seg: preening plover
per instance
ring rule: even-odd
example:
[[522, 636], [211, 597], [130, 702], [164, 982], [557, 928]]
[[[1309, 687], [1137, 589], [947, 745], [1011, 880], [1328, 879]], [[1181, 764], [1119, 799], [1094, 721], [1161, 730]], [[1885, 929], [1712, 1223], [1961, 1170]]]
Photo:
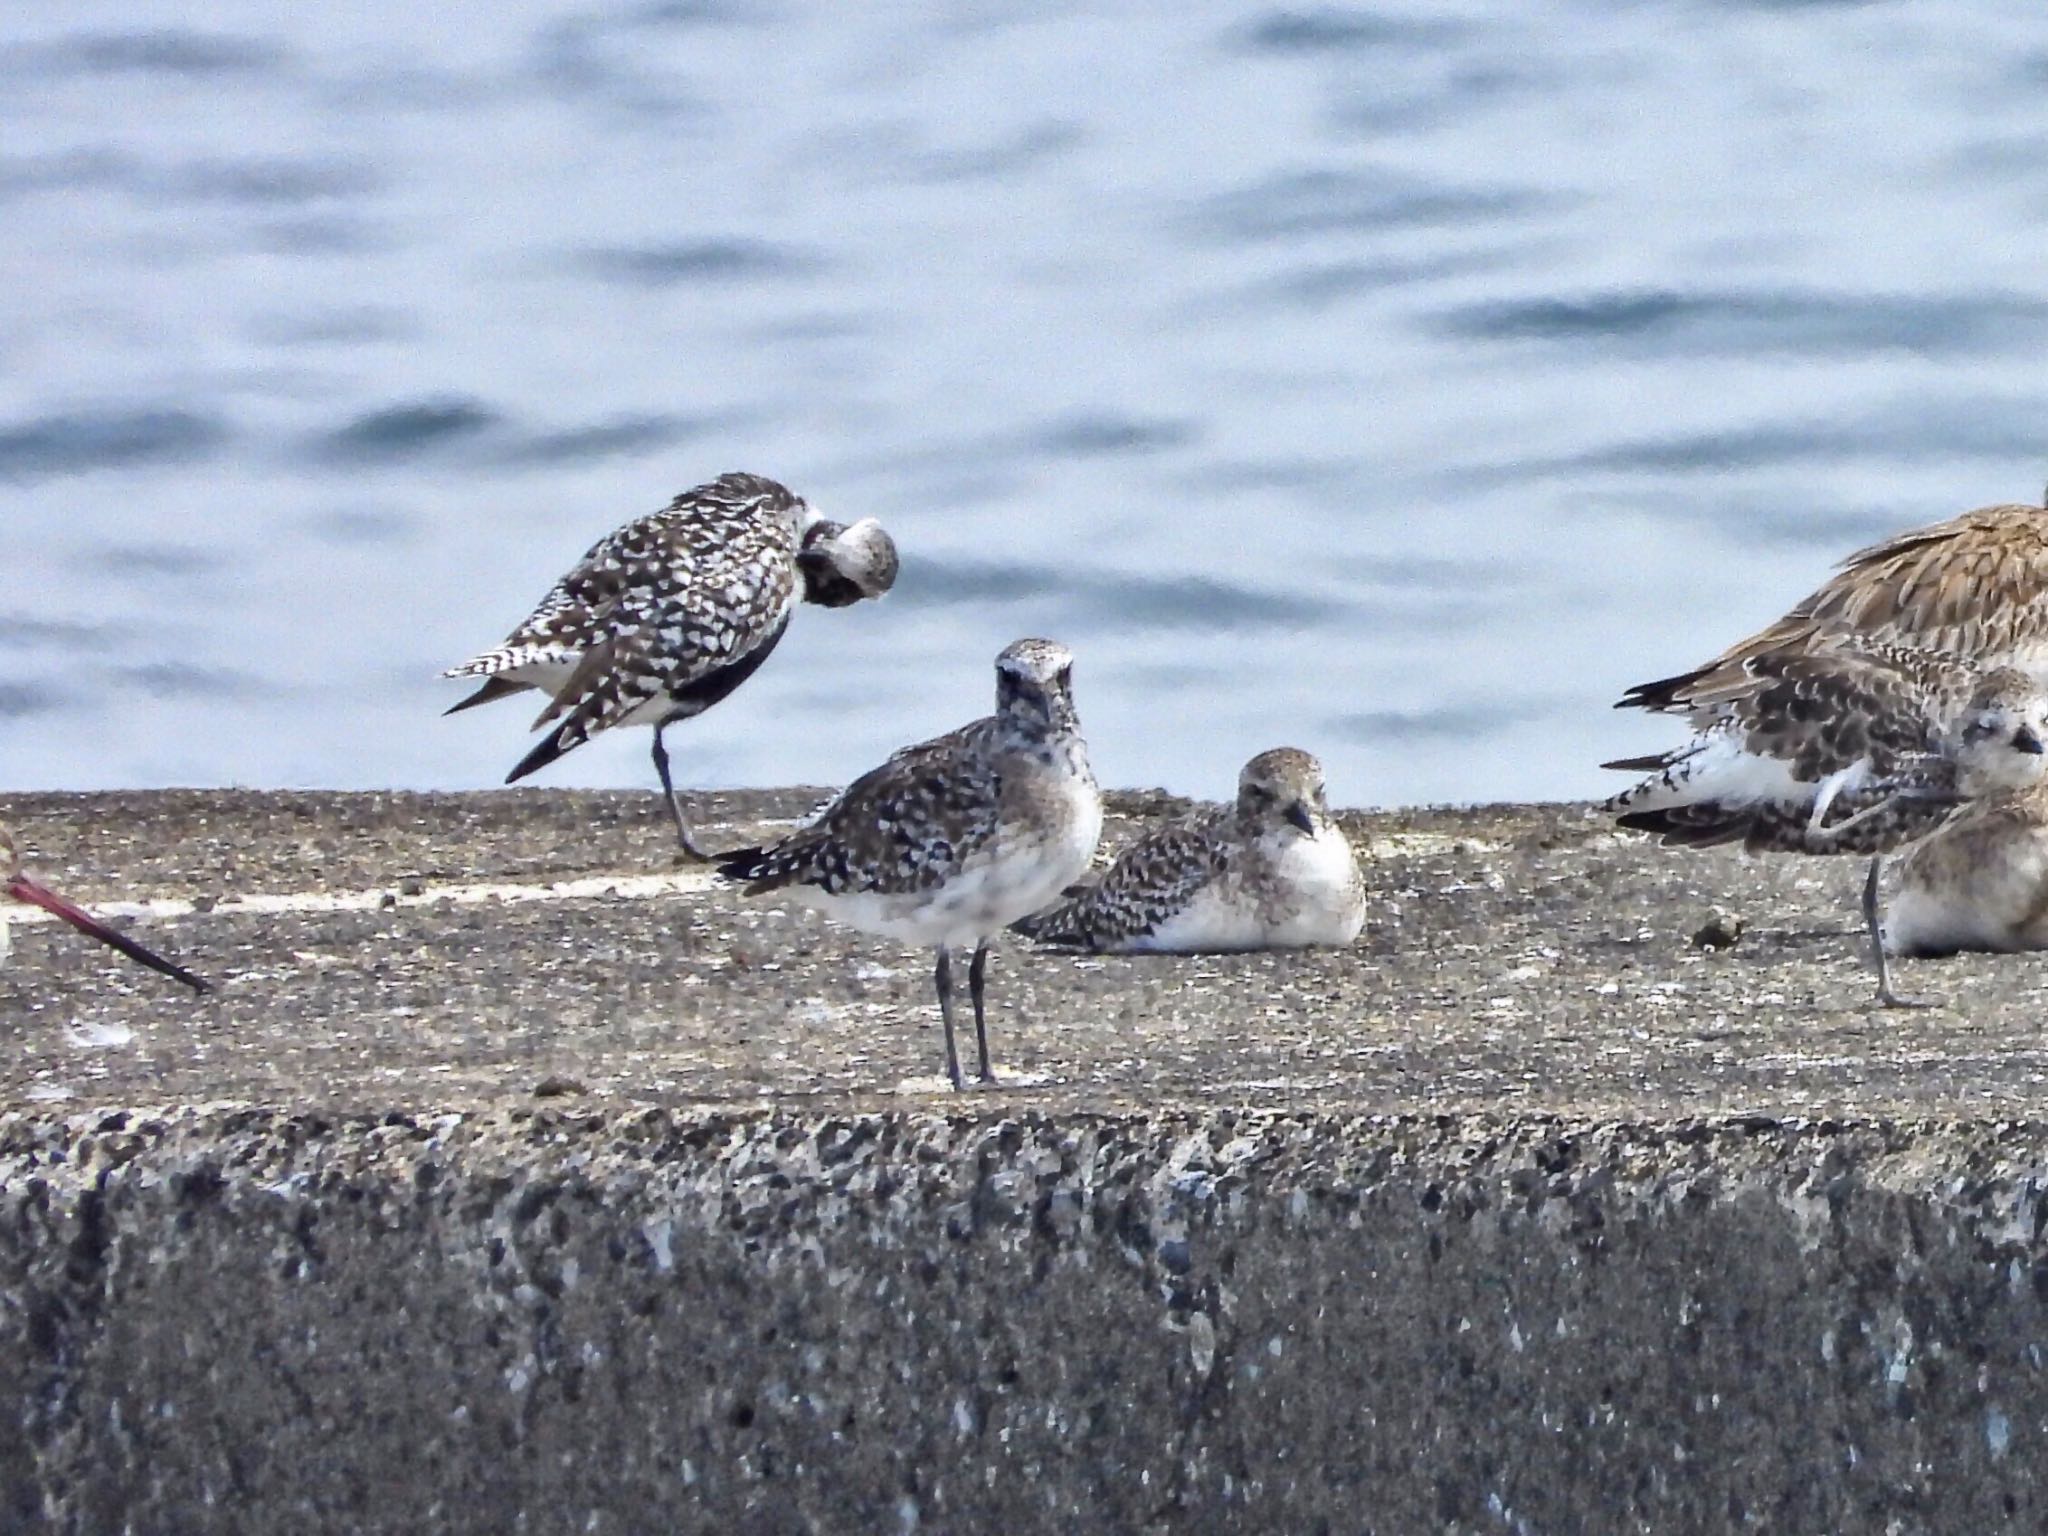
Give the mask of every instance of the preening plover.
[[1946, 653], [1980, 667], [2015, 666], [2048, 686], [2048, 506], [2003, 504], [1979, 509], [1938, 524], [1901, 533], [1847, 556], [1836, 574], [1774, 623], [1732, 646], [1702, 668], [1629, 688], [1617, 705], [1686, 715], [1725, 686], [1738, 685], [1745, 664], [1761, 656], [1809, 649], [1841, 634]]
[[[206, 980], [175, 964], [109, 926], [25, 873], [15, 836], [6, 825], [0, 823], [0, 892], [16, 901], [42, 908], [84, 933], [136, 961], [203, 993], [209, 988]], [[4, 960], [11, 949], [7, 922], [0, 916], [0, 962]]]
[[1930, 835], [1974, 803], [2039, 781], [2047, 764], [2048, 702], [2031, 678], [2014, 668], [1978, 669], [1949, 656], [1837, 637], [1797, 650], [1765, 650], [1729, 670], [1713, 690], [1696, 692], [1689, 702], [1696, 735], [1671, 753], [1604, 765], [1650, 776], [1605, 803], [1623, 826], [1656, 834], [1668, 845], [1703, 846], [1740, 842], [1753, 851], [1872, 855], [1862, 895], [1881, 1004], [1903, 1005], [1891, 989], [1878, 905], [1883, 855]]
[[799, 599], [835, 608], [887, 592], [896, 578], [897, 554], [889, 535], [871, 518], [846, 526], [827, 521], [787, 488], [761, 476], [733, 472], [677, 496], [667, 508], [630, 522], [597, 543], [501, 645], [447, 671], [448, 677], [485, 679], [481, 688], [446, 711], [453, 713], [533, 688], [552, 696], [533, 728], [553, 728], [507, 775], [515, 783], [601, 731], [624, 724], [654, 728], [653, 760], [684, 850], [705, 858], [688, 829], [672, 780], [662, 733], [669, 724], [698, 715], [731, 694], [766, 660], [781, 638]]
[[1255, 756], [1241, 769], [1235, 805], [1208, 807], [1149, 831], [1123, 851], [1102, 875], [1051, 908], [1017, 922], [1017, 931], [1043, 941], [1100, 951], [1188, 953], [1349, 944], [1361, 930], [1365, 911], [1364, 886], [1352, 848], [1328, 811], [1321, 765], [1310, 753], [1281, 747]]
[[904, 749], [845, 789], [805, 825], [770, 847], [739, 850], [719, 859], [721, 874], [744, 883], [747, 895], [784, 890], [814, 909], [861, 930], [936, 948], [935, 980], [944, 1031], [947, 1075], [957, 1090], [963, 1083], [953, 1028], [951, 953], [973, 945], [969, 976], [981, 1081], [993, 1081], [985, 1029], [984, 974], [989, 941], [1014, 921], [1047, 905], [1087, 868], [1100, 835], [1102, 807], [1070, 693], [1073, 656], [1057, 642], [1025, 638], [996, 657], [997, 711], [945, 736]]

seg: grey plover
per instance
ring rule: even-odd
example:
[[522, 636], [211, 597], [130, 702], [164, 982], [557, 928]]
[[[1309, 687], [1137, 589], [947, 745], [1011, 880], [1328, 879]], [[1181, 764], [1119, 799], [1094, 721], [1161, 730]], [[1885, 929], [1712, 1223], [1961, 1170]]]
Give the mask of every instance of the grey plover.
[[2009, 952], [2048, 949], [2048, 777], [2039, 782], [1976, 802], [1932, 835], [1911, 847], [1898, 862], [1896, 885], [1888, 906], [1885, 930], [1886, 946], [1893, 955], [1926, 956], [1973, 950]]
[[1280, 747], [1254, 756], [1241, 770], [1235, 805], [1207, 807], [1147, 832], [1122, 852], [1098, 880], [1070, 892], [1065, 900], [1014, 925], [1017, 931], [1042, 941], [1106, 952], [1215, 952], [1349, 944], [1363, 927], [1365, 887], [1353, 851], [1329, 812], [1320, 762], [1302, 750]]
[[953, 1032], [952, 950], [973, 946], [968, 978], [982, 1082], [993, 1081], [985, 1028], [984, 979], [989, 942], [1012, 922], [1049, 904], [1088, 867], [1101, 832], [1102, 807], [1070, 693], [1073, 656], [1056, 642], [1024, 638], [996, 657], [997, 711], [954, 732], [904, 749], [845, 789], [803, 826], [772, 846], [740, 850], [721, 856], [718, 869], [752, 895], [785, 889], [805, 904], [854, 928], [936, 949], [935, 983], [942, 1017], [947, 1075], [957, 1090], [963, 1081]]
[[[11, 829], [0, 823], [0, 891], [15, 901], [44, 909], [80, 931], [136, 961], [203, 993], [209, 988], [205, 979], [175, 964], [108, 925], [25, 873], [19, 849]], [[7, 921], [0, 916], [0, 961], [4, 961], [11, 947]]]
[[1953, 655], [1981, 667], [2016, 666], [2048, 687], [2048, 505], [1999, 504], [1893, 536], [1847, 556], [1834, 576], [1770, 625], [1730, 647], [1703, 667], [1629, 688], [1617, 705], [1687, 715], [1725, 686], [1739, 686], [1744, 665], [1760, 656], [1812, 649], [1839, 633]]
[[1712, 692], [1694, 695], [1694, 739], [1674, 752], [1604, 765], [1650, 775], [1604, 804], [1625, 827], [1656, 834], [1668, 845], [1707, 846], [1739, 842], [1751, 851], [1870, 855], [1862, 900], [1881, 1004], [1906, 1005], [1891, 989], [1878, 901], [1884, 855], [1929, 836], [1975, 803], [2040, 780], [2047, 765], [2048, 701], [2030, 677], [2013, 667], [1982, 670], [1942, 654], [1839, 638], [1798, 651], [1767, 651], [1748, 659]]
[[671, 776], [663, 731], [721, 702], [759, 668], [779, 643], [799, 600], [838, 608], [889, 591], [897, 572], [897, 554], [888, 534], [871, 518], [846, 526], [828, 521], [786, 487], [759, 475], [732, 473], [677, 495], [667, 508], [626, 524], [594, 545], [501, 645], [447, 671], [446, 677], [485, 679], [479, 689], [447, 710], [451, 714], [534, 688], [552, 697], [532, 728], [551, 730], [506, 776], [511, 784], [547, 765], [602, 730], [627, 725], [653, 726], [653, 761], [684, 851], [706, 858], [690, 833]]

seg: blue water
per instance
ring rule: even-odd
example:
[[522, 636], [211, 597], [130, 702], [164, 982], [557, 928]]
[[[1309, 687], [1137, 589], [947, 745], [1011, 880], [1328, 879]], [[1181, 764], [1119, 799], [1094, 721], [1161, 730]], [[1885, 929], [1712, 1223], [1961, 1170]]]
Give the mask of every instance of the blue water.
[[[434, 674], [498, 637], [596, 535], [727, 468], [773, 473], [838, 517], [881, 516], [906, 556], [895, 595], [847, 612], [807, 611], [759, 678], [670, 741], [686, 783], [833, 782], [988, 707], [993, 652], [1025, 632], [1065, 639], [1102, 779], [1221, 795], [1252, 751], [1287, 742], [1319, 752], [1341, 804], [1568, 796], [1601, 790], [1600, 758], [1665, 742], [1668, 728], [1606, 707], [1623, 685], [1691, 662], [1809, 589], [1833, 557], [1889, 529], [2039, 492], [2048, 471], [2048, 31], [2030, 7], [1943, 3], [1520, 3], [1291, 8], [1227, 3], [512, 3], [322, 7], [44, 0], [0, 23], [0, 787], [202, 784], [456, 787], [494, 783], [527, 745], [519, 706], [438, 719], [460, 691]], [[578, 750], [542, 783], [647, 784], [644, 731]]]

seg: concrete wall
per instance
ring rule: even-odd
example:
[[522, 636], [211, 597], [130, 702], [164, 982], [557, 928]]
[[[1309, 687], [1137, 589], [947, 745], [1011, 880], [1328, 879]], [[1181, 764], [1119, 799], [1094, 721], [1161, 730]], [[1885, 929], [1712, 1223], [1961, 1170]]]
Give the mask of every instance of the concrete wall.
[[1637, 1124], [1173, 1115], [1000, 1120], [903, 1115], [832, 1119], [537, 1110], [384, 1122], [234, 1111], [0, 1118], [0, 1517], [10, 1530], [181, 1532], [576, 1531], [1978, 1532], [2048, 1528], [2048, 1259], [2040, 1189], [2048, 1132], [2036, 1127], [1743, 1122]]

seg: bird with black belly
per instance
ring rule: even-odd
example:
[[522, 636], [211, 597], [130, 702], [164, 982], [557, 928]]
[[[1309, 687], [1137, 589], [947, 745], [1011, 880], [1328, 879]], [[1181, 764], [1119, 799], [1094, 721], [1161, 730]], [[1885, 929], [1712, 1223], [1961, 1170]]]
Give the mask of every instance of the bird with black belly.
[[683, 851], [696, 858], [710, 857], [692, 836], [673, 782], [663, 734], [668, 725], [700, 715], [740, 687], [773, 653], [800, 602], [839, 608], [888, 592], [899, 564], [894, 542], [873, 518], [846, 525], [829, 521], [786, 487], [761, 475], [730, 473], [676, 496], [667, 508], [631, 521], [594, 545], [502, 644], [446, 672], [448, 677], [482, 679], [481, 687], [446, 711], [451, 714], [533, 689], [551, 697], [533, 725], [548, 732], [506, 776], [518, 782], [606, 729], [640, 724], [653, 727], [653, 760]]

